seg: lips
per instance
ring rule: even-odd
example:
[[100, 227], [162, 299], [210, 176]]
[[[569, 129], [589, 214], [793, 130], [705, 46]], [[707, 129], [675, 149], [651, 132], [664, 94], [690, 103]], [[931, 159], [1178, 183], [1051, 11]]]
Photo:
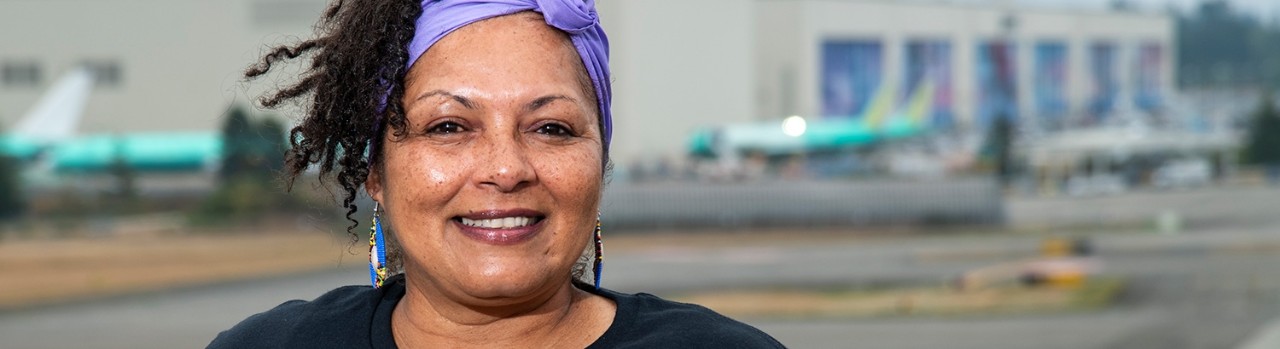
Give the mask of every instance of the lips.
[[474, 212], [454, 217], [451, 221], [455, 224], [464, 235], [480, 242], [496, 245], [510, 245], [525, 241], [536, 235], [545, 221], [546, 215], [538, 211], [525, 209], [514, 209], [510, 210], [494, 210]]

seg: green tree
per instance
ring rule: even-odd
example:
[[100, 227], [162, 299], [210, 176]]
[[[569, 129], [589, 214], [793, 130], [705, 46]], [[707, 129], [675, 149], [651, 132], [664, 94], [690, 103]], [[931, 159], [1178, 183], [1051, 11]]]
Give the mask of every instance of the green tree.
[[998, 115], [990, 126], [982, 152], [986, 161], [992, 165], [994, 174], [998, 182], [1004, 187], [1011, 181], [1014, 174], [1014, 161], [1012, 152], [1014, 133], [1014, 122], [1007, 115]]
[[138, 209], [138, 203], [137, 174], [134, 168], [128, 162], [123, 155], [123, 144], [117, 144], [117, 149], [114, 157], [108, 169], [109, 174], [113, 177], [116, 183], [114, 190], [109, 196], [111, 201], [111, 210], [120, 213], [127, 213]]
[[20, 159], [19, 159], [8, 154], [8, 144], [3, 127], [0, 127], [0, 221], [14, 218], [25, 211], [26, 205], [24, 194], [22, 189]]
[[250, 116], [243, 107], [235, 106], [229, 111], [222, 127], [223, 149], [223, 157], [219, 174], [219, 179], [224, 184], [244, 175], [254, 168], [252, 156], [255, 139], [255, 133], [251, 123]]
[[217, 189], [204, 203], [195, 217], [197, 221], [212, 222], [254, 220], [273, 210], [292, 208], [294, 199], [273, 183], [282, 166], [286, 149], [285, 125], [275, 117], [268, 116], [256, 117], [240, 106], [234, 106], [227, 114], [222, 128], [223, 148], [222, 166], [219, 171], [219, 181]]
[[258, 179], [268, 180], [273, 177], [283, 168], [284, 154], [286, 149], [285, 130], [284, 124], [276, 118], [271, 116], [255, 117], [238, 106], [231, 109], [223, 126], [224, 152], [220, 178], [224, 182], [243, 177], [254, 177]]
[[0, 153], [0, 220], [11, 219], [21, 214], [26, 209], [24, 196], [22, 192], [21, 177], [21, 170], [17, 159], [4, 153]]
[[1209, 0], [1201, 3], [1196, 11], [1178, 17], [1176, 33], [1180, 83], [1184, 86], [1242, 85], [1280, 85], [1280, 64], [1273, 58], [1280, 54], [1280, 25], [1263, 23], [1247, 14], [1239, 13], [1231, 7], [1229, 2], [1224, 0]]
[[1273, 181], [1280, 181], [1280, 111], [1278, 111], [1272, 93], [1266, 93], [1262, 99], [1260, 106], [1254, 114], [1250, 123], [1249, 131], [1244, 148], [1244, 158], [1247, 163], [1263, 166], [1268, 173], [1268, 177]]
[[274, 175], [283, 169], [284, 163], [284, 156], [288, 147], [286, 139], [286, 126], [278, 118], [271, 116], [263, 116], [257, 124], [258, 136], [260, 148], [257, 152], [263, 159], [264, 165], [263, 167], [269, 174]]

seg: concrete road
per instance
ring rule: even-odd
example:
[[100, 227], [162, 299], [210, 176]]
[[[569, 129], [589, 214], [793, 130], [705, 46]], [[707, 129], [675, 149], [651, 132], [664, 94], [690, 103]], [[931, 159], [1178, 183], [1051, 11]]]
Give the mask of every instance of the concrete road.
[[1253, 225], [1275, 223], [1280, 216], [1280, 186], [1232, 185], [1180, 190], [1140, 190], [1117, 195], [1107, 195], [1083, 197], [1060, 196], [1056, 197], [1013, 197], [1006, 200], [1006, 215], [1009, 225], [1016, 227], [1074, 227], [1096, 225], [1109, 226], [1152, 222], [1159, 214], [1176, 213], [1190, 226], [1235, 225], [1249, 224]]
[[239, 282], [209, 287], [144, 294], [0, 314], [0, 348], [26, 349], [59, 348], [141, 349], [146, 348], [202, 348], [220, 331], [228, 328], [250, 315], [269, 309], [288, 299], [312, 299], [337, 285], [350, 284], [367, 281], [367, 275], [354, 268], [271, 279]]
[[[1280, 252], [1280, 211], [1280, 190], [1226, 191], [1150, 194], [1109, 198], [1015, 201], [1014, 215], [1060, 217], [1064, 223], [1105, 218], [1094, 208], [1113, 207], [1104, 211], [1141, 218], [1168, 206], [1194, 213], [1203, 208], [1220, 214], [1210, 217], [1192, 213], [1192, 229], [1180, 235], [1158, 235], [1148, 232], [1110, 232], [1093, 240], [1109, 274], [1131, 277], [1132, 285], [1118, 305], [1104, 311], [1036, 316], [783, 321], [764, 319], [744, 319], [796, 348], [1082, 348], [1086, 349], [1137, 348], [1185, 349], [1234, 348], [1280, 315]], [[927, 236], [890, 239], [842, 239], [745, 244], [727, 241], [724, 247], [671, 246], [614, 252], [607, 256], [605, 286], [618, 290], [671, 296], [690, 291], [777, 285], [814, 286], [940, 282], [976, 267], [1034, 256], [1040, 237], [1010, 234], [997, 236]], [[161, 292], [0, 314], [0, 348], [201, 348], [218, 333], [246, 317], [290, 299], [311, 299], [338, 285], [366, 283], [363, 265], [314, 273], [199, 288]], [[1239, 217], [1237, 224], [1224, 224], [1218, 217]], [[1068, 211], [1083, 215], [1065, 216]]]
[[[1131, 285], [1116, 307], [1106, 311], [1042, 316], [789, 321], [746, 319], [794, 347], [807, 348], [1006, 348], [1191, 349], [1234, 348], [1280, 313], [1280, 267], [1280, 224], [1273, 227], [1202, 230], [1175, 237], [1146, 234], [1121, 234], [1094, 238], [1108, 274], [1130, 277]], [[681, 258], [660, 253], [629, 264], [648, 268], [624, 271], [636, 273], [631, 279], [652, 279], [665, 272], [671, 282], [659, 285], [767, 285], [766, 275], [795, 284], [831, 285], [846, 280], [877, 283], [938, 282], [975, 267], [1028, 257], [1035, 251], [1036, 237], [993, 237], [916, 239], [856, 244], [834, 244], [755, 251], [730, 249]], [[693, 272], [702, 283], [691, 280], [676, 263], [686, 262], [708, 272]], [[654, 268], [656, 263], [668, 263], [668, 268]]]
[[[1280, 268], [1271, 267], [1280, 264], [1280, 229], [1206, 230], [1179, 236], [1124, 234], [1098, 238], [1097, 245], [1111, 273], [1134, 276], [1134, 287], [1119, 306], [1105, 311], [1041, 316], [787, 321], [744, 319], [797, 348], [1197, 348], [1231, 348], [1279, 312]], [[673, 247], [632, 251], [609, 256], [605, 284], [613, 289], [672, 295], [691, 290], [785, 284], [833, 285], [855, 283], [936, 282], [973, 267], [1033, 254], [1037, 238], [1014, 236], [912, 238], [871, 241], [852, 240], [823, 243], [791, 243], [768, 246], [691, 249]], [[364, 283], [364, 270], [351, 268], [288, 277], [142, 295], [0, 314], [0, 348], [161, 348], [200, 347], [237, 321], [289, 299], [311, 299], [336, 285]]]
[[794, 348], [923, 348], [971, 349], [1012, 348], [1059, 349], [1109, 348], [1116, 339], [1142, 328], [1143, 324], [1152, 321], [1155, 315], [1150, 312], [1137, 313], [1130, 309], [1100, 313], [965, 319], [909, 319], [863, 320], [801, 321], [788, 322], [748, 321]]

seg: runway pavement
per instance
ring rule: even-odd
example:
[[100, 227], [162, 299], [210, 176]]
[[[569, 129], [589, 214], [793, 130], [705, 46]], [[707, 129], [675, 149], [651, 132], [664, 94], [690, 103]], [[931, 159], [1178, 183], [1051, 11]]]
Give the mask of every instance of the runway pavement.
[[[1128, 277], [1131, 285], [1117, 305], [1105, 310], [1061, 314], [943, 318], [815, 319], [801, 320], [743, 319], [797, 348], [960, 348], [1204, 349], [1235, 348], [1264, 335], [1280, 315], [1280, 254], [1280, 214], [1273, 221], [1255, 220], [1248, 224], [1198, 227], [1179, 235], [1159, 235], [1149, 231], [1101, 233], [1093, 240], [1109, 274]], [[716, 247], [662, 246], [615, 251], [608, 256], [604, 284], [616, 290], [673, 296], [688, 291], [785, 285], [793, 287], [868, 284], [940, 283], [970, 268], [1033, 256], [1042, 236], [1006, 234], [966, 236], [923, 235], [892, 238], [731, 243]], [[201, 348], [218, 333], [246, 317], [290, 299], [310, 299], [338, 285], [365, 283], [367, 275], [360, 265], [307, 274], [145, 294], [0, 314], [0, 348]]]
[[[1258, 229], [1199, 232], [1182, 236], [1122, 234], [1098, 239], [1099, 250], [1112, 273], [1134, 276], [1135, 287], [1120, 305], [1106, 311], [1038, 316], [780, 321], [744, 318], [796, 348], [1228, 348], [1238, 344], [1280, 312], [1276, 296], [1280, 294], [1280, 263], [1280, 234]], [[611, 256], [605, 285], [625, 292], [645, 291], [673, 296], [687, 290], [786, 284], [812, 285], [859, 282], [908, 282], [914, 280], [943, 280], [961, 270], [1033, 252], [1037, 239], [1023, 236], [947, 238], [943, 237], [701, 249], [666, 248], [638, 250]], [[364, 283], [364, 271], [355, 267], [295, 276], [149, 294], [0, 314], [0, 348], [165, 348], [200, 347], [237, 321], [289, 299], [310, 299], [337, 285]]]
[[228, 328], [250, 315], [269, 309], [288, 299], [312, 299], [337, 285], [365, 282], [368, 276], [355, 268], [336, 270], [270, 279], [238, 282], [207, 287], [142, 294], [0, 314], [0, 348], [28, 349], [81, 348], [122, 349], [167, 348], [202, 348], [220, 331]]

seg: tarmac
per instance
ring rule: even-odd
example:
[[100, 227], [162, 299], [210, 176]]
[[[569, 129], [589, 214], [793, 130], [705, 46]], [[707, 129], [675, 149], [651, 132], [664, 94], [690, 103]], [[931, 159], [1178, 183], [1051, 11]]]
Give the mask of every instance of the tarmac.
[[[1102, 310], [1041, 314], [941, 317], [791, 319], [743, 318], [793, 348], [1006, 348], [1161, 349], [1280, 348], [1280, 267], [1280, 214], [1280, 195], [1244, 195], [1236, 205], [1269, 205], [1262, 208], [1250, 207], [1250, 219], [1227, 224], [1188, 221], [1187, 228], [1175, 234], [1159, 234], [1150, 226], [1088, 231], [1107, 274], [1127, 278], [1130, 286], [1114, 306]], [[610, 253], [603, 284], [613, 290], [675, 296], [683, 292], [762, 287], [819, 287], [858, 284], [890, 285], [946, 282], [961, 272], [986, 265], [1033, 256], [1045, 234], [1016, 233], [949, 236], [934, 234], [872, 239], [794, 240], [745, 244], [730, 237], [724, 244], [707, 246], [663, 246]], [[0, 348], [170, 348], [203, 347], [220, 331], [289, 299], [311, 299], [338, 285], [366, 283], [363, 266], [352, 265], [311, 273], [103, 299], [0, 314]], [[1195, 199], [1180, 200], [1188, 209], [1237, 196], [1233, 191], [1218, 193], [1181, 193]], [[1159, 209], [1170, 195], [1140, 193], [1149, 199], [1133, 201], [1133, 195], [1114, 199]], [[1094, 205], [1108, 205], [1104, 197], [1083, 200]], [[1064, 208], [1080, 205], [1064, 198]]]

